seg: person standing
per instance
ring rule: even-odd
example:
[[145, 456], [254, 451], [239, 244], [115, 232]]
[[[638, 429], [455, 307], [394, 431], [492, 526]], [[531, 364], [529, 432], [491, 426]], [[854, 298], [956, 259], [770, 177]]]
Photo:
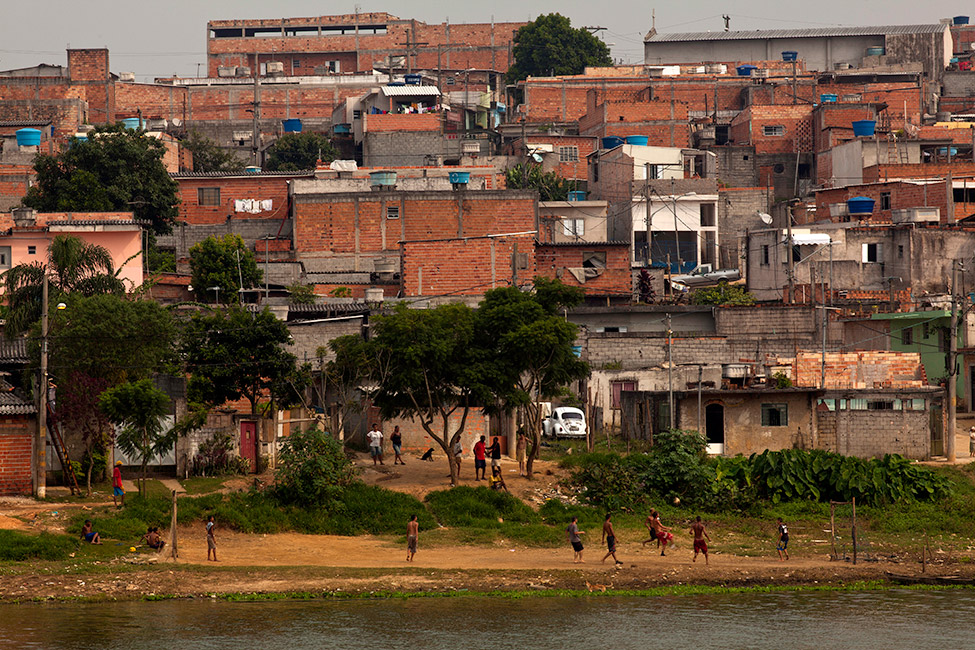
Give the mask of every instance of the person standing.
[[500, 473], [501, 465], [501, 452], [500, 437], [494, 436], [492, 444], [489, 449], [492, 467], [492, 470], [498, 470]]
[[527, 437], [525, 434], [523, 429], [519, 428], [517, 433], [516, 444], [516, 453], [519, 466], [519, 472], [520, 476], [524, 476], [525, 474], [526, 450], [527, 444]]
[[612, 556], [616, 565], [622, 565], [615, 554], [616, 550], [616, 538], [611, 519], [611, 514], [607, 512], [602, 531], [602, 541], [606, 542], [608, 551], [602, 560], [603, 563], [608, 557]]
[[374, 424], [372, 429], [368, 432], [367, 437], [369, 445], [370, 453], [374, 462], [374, 466], [377, 464], [384, 465], [382, 457], [382, 450], [383, 434], [380, 429], [378, 424]]
[[412, 514], [407, 526], [407, 561], [412, 562], [417, 549], [418, 539], [418, 522], [416, 514]]
[[454, 444], [452, 449], [453, 461], [456, 465], [457, 478], [459, 479], [463, 452], [463, 447], [459, 435]]
[[207, 559], [210, 562], [212, 554], [212, 561], [217, 561], [217, 555], [215, 537], [215, 521], [213, 515], [209, 515], [207, 519], [206, 528], [206, 533], [208, 554]]
[[474, 446], [473, 449], [475, 460], [475, 480], [480, 481], [483, 477], [486, 481], [485, 471], [486, 473], [486, 455], [485, 436], [482, 435]]
[[777, 549], [780, 561], [787, 560], [790, 558], [787, 550], [789, 539], [789, 534], [787, 525], [783, 521], [781, 517], [777, 518], [778, 534], [778, 538]]
[[709, 564], [707, 541], [711, 541], [700, 516], [697, 516], [695, 521], [691, 526], [691, 531], [693, 535], [693, 544], [694, 554], [692, 562], [696, 562], [698, 553], [703, 553], [705, 559], [706, 565]]
[[970, 457], [975, 457], [975, 425], [970, 427], [969, 434], [969, 441]]
[[402, 437], [398, 424], [394, 429], [391, 435], [391, 442], [395, 457], [394, 460], [394, 465], [399, 464], [406, 465], [401, 456]]
[[584, 563], [583, 556], [584, 547], [581, 540], [581, 536], [586, 532], [578, 530], [577, 517], [573, 516], [569, 525], [566, 530], [567, 536], [574, 552], [574, 563]]
[[122, 480], [121, 471], [122, 461], [116, 461], [112, 475], [113, 497], [113, 502], [117, 509], [124, 507], [124, 502], [125, 492], [122, 485]]

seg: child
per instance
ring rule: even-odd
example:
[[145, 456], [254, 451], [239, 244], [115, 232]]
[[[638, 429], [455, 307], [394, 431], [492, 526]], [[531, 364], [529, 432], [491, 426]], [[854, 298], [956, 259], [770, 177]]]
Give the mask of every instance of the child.
[[212, 561], [217, 561], [216, 544], [214, 535], [215, 527], [214, 515], [209, 515], [207, 519], [206, 528], [208, 555], [207, 560], [210, 561], [212, 556]]
[[147, 532], [140, 541], [144, 540], [149, 547], [155, 550], [162, 550], [166, 543], [162, 539], [157, 527], [150, 527]]
[[92, 544], [102, 544], [99, 533], [93, 531], [93, 525], [91, 519], [86, 519], [81, 531], [81, 537], [86, 541]]
[[412, 514], [407, 526], [407, 540], [408, 544], [407, 557], [407, 561], [409, 562], [413, 561], [417, 548], [418, 538], [418, 527], [417, 514]]
[[656, 511], [652, 509], [651, 512], [652, 521], [651, 525], [656, 535], [658, 541], [661, 545], [661, 556], [665, 556], [665, 551], [668, 544], [674, 545], [673, 543], [674, 537], [669, 528], [662, 525], [660, 521], [659, 515]]
[[787, 560], [790, 558], [787, 550], [789, 539], [789, 534], [787, 526], [783, 521], [781, 517], [777, 518], [778, 530], [778, 537], [777, 550], [779, 555], [780, 561]]
[[499, 467], [492, 467], [492, 478], [489, 480], [491, 489], [498, 490], [502, 490], [508, 492], [508, 488], [507, 488]]

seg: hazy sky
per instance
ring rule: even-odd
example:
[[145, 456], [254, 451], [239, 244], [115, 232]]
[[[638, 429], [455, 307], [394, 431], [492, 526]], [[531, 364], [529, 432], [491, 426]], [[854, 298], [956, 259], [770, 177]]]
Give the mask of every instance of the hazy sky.
[[975, 18], [975, 7], [960, 2], [903, 0], [819, 0], [812, 2], [753, 0], [691, 0], [650, 3], [633, 0], [586, 1], [570, 0], [501, 0], [457, 3], [434, 0], [321, 1], [311, 0], [161, 0], [153, 2], [108, 0], [0, 0], [0, 69], [26, 67], [39, 63], [66, 64], [66, 47], [109, 47], [112, 72], [134, 71], [139, 81], [168, 75], [194, 76], [205, 59], [206, 21], [213, 19], [302, 17], [354, 12], [357, 3], [362, 11], [384, 11], [402, 18], [415, 18], [429, 23], [456, 22], [524, 21], [556, 10], [570, 18], [574, 26], [605, 26], [601, 36], [612, 45], [613, 56], [631, 64], [642, 61], [642, 38], [651, 26], [651, 11], [656, 8], [657, 31], [717, 31], [723, 29], [722, 13], [731, 15], [731, 29], [761, 29], [815, 27], [835, 25], [873, 25], [926, 23], [968, 12]]

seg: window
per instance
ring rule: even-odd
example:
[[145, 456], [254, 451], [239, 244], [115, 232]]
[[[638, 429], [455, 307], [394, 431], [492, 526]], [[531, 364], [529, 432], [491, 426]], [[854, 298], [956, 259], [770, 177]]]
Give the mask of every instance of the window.
[[903, 404], [904, 410], [912, 410], [921, 411], [925, 410], [925, 399], [914, 399], [907, 399], [903, 400]]
[[570, 237], [582, 237], [584, 234], [584, 219], [571, 219], [563, 218], [561, 221], [564, 235]]
[[891, 192], [880, 192], [880, 210], [891, 210]]
[[902, 245], [898, 245], [898, 257], [899, 259], [903, 259], [904, 251], [904, 246]]
[[399, 207], [398, 205], [387, 205], [385, 209], [386, 217], [387, 220], [395, 219], [399, 219], [400, 216]]
[[761, 408], [762, 426], [787, 426], [788, 422], [788, 409], [787, 404], [762, 404]]
[[877, 263], [882, 262], [882, 245], [878, 243], [871, 243], [867, 244], [862, 244], [862, 262], [867, 263]]
[[579, 150], [577, 146], [559, 146], [558, 148], [559, 162], [579, 162]]
[[763, 128], [763, 135], [766, 136], [778, 137], [779, 136], [784, 136], [785, 132], [784, 126], [780, 125], [764, 125]]
[[605, 251], [584, 251], [582, 255], [584, 268], [605, 269], [607, 264]]
[[220, 188], [208, 188], [202, 187], [198, 189], [198, 204], [205, 206], [219, 206], [221, 203]]
[[913, 326], [902, 328], [900, 332], [901, 336], [901, 343], [906, 346], [910, 346], [914, 344], [913, 337]]
[[768, 266], [770, 263], [770, 245], [762, 245], [762, 260], [761, 264], [764, 266]]
[[773, 167], [773, 172], [776, 174], [780, 174], [784, 173], [785, 169], [785, 166], [781, 163], [776, 163]]
[[893, 401], [885, 400], [871, 400], [867, 402], [867, 410], [893, 410], [894, 406]]
[[700, 225], [703, 227], [713, 227], [715, 224], [715, 204], [711, 203], [702, 203], [700, 206]]
[[36, 254], [36, 246], [32, 245], [31, 245], [29, 246], [28, 247], [28, 251], [27, 251], [29, 255], [33, 255]]
[[292, 68], [297, 68], [301, 66], [301, 61], [298, 59], [293, 59], [292, 64]]
[[10, 268], [11, 264], [11, 247], [0, 247], [0, 268]]
[[611, 381], [612, 395], [612, 408], [617, 409], [621, 408], [621, 392], [626, 391], [636, 391], [636, 382], [632, 381]]
[[700, 258], [701, 264], [709, 264], [713, 267], [716, 262], [716, 256], [715, 254], [717, 246], [716, 241], [716, 232], [712, 230], [702, 231], [701, 253]]

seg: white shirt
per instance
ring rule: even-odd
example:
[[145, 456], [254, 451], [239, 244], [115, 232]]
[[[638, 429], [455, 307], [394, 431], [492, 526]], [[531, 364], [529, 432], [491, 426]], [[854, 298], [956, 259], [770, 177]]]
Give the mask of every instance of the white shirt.
[[367, 437], [369, 441], [369, 447], [381, 447], [383, 438], [383, 433], [378, 430], [372, 430], [368, 432]]

